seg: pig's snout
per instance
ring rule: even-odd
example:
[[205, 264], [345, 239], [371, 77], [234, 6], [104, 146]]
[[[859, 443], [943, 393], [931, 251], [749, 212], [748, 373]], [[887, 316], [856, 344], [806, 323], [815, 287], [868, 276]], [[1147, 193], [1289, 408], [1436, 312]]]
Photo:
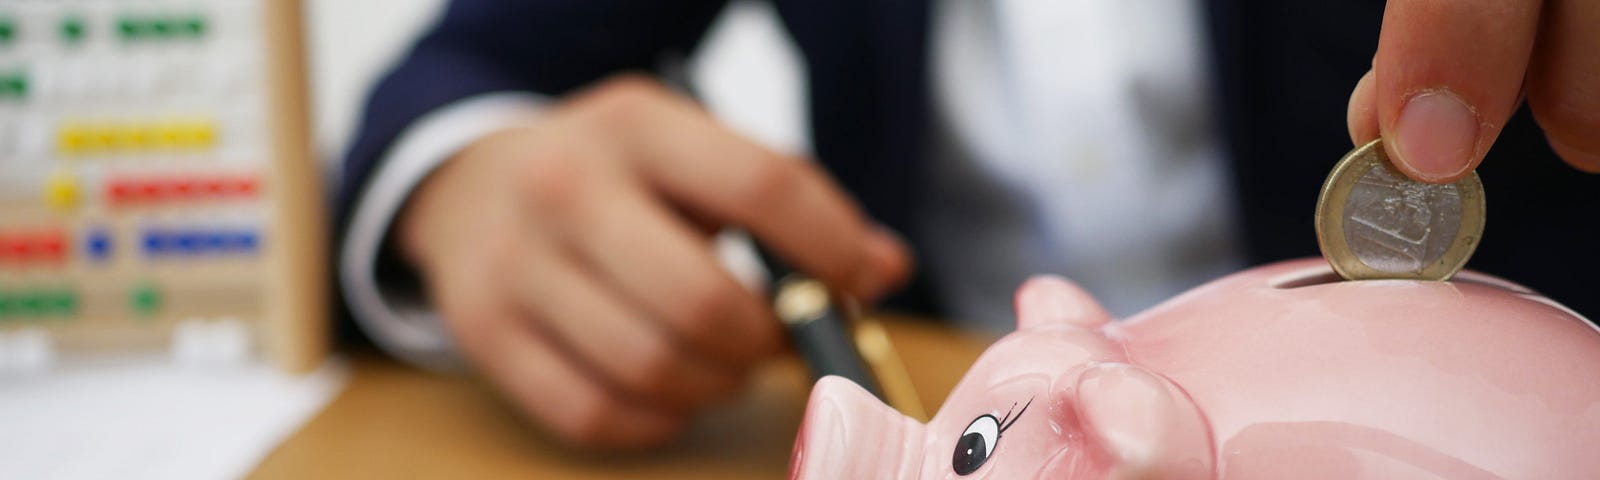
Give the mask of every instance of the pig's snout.
[[834, 479], [857, 478], [908, 479], [917, 477], [921, 462], [924, 437], [922, 424], [895, 411], [849, 380], [830, 376], [819, 380], [812, 392], [793, 455], [790, 474], [792, 479]]

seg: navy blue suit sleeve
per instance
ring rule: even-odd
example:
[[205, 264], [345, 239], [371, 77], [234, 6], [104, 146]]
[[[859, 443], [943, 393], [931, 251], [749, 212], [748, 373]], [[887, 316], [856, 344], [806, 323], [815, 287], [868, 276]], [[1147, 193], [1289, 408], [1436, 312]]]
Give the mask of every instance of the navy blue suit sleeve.
[[689, 53], [727, 0], [454, 0], [431, 30], [416, 43], [406, 57], [377, 84], [368, 98], [357, 136], [345, 158], [338, 210], [340, 238], [364, 187], [399, 134], [416, 119], [437, 108], [477, 94], [505, 91], [527, 91], [556, 96], [614, 73], [626, 71], [653, 71], [664, 55]]

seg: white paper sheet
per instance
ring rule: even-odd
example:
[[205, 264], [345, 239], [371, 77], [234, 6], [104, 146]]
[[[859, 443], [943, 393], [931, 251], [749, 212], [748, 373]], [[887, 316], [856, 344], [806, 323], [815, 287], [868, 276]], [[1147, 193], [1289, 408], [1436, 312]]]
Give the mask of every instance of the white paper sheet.
[[312, 374], [296, 377], [277, 372], [264, 364], [195, 367], [154, 358], [85, 365], [64, 365], [46, 373], [0, 375], [0, 479], [222, 479], [246, 476], [264, 457], [333, 399], [345, 384], [349, 370], [342, 360], [334, 359]]

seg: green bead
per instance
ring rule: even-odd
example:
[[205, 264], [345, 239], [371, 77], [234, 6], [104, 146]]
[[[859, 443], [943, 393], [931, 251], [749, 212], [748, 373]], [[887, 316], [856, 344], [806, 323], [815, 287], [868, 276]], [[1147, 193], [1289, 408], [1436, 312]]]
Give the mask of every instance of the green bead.
[[0, 292], [0, 320], [4, 320], [8, 317], [13, 315], [16, 308], [15, 303], [12, 297], [6, 293]]
[[0, 17], [0, 46], [10, 45], [16, 36], [16, 27], [12, 19], [8, 18]]
[[58, 315], [66, 317], [75, 316], [78, 309], [78, 300], [76, 292], [69, 290], [65, 290], [56, 293], [54, 299], [53, 312]]
[[45, 313], [47, 304], [43, 296], [36, 292], [21, 295], [18, 299], [18, 306], [19, 313], [23, 316], [39, 316]]
[[139, 20], [129, 17], [125, 17], [118, 20], [117, 24], [120, 35], [123, 40], [135, 40], [142, 35], [143, 31]]
[[26, 96], [27, 92], [27, 75], [22, 74], [22, 72], [16, 72], [16, 74], [6, 75], [0, 75], [0, 96]]
[[184, 20], [180, 26], [180, 30], [190, 37], [199, 38], [204, 36], [207, 27], [205, 19], [200, 16], [194, 16]]
[[154, 314], [160, 309], [162, 301], [161, 292], [153, 284], [145, 284], [135, 287], [131, 295], [130, 302], [130, 306], [135, 313], [142, 316], [149, 316]]
[[70, 44], [76, 44], [81, 42], [86, 37], [87, 27], [83, 19], [79, 17], [68, 17], [61, 22], [60, 29], [61, 36], [64, 42]]
[[148, 26], [151, 32], [158, 38], [163, 38], [171, 36], [175, 31], [175, 26], [170, 19], [157, 18], [151, 20]]
[[18, 72], [10, 75], [0, 75], [0, 98], [26, 98], [29, 86], [27, 76], [23, 72]]

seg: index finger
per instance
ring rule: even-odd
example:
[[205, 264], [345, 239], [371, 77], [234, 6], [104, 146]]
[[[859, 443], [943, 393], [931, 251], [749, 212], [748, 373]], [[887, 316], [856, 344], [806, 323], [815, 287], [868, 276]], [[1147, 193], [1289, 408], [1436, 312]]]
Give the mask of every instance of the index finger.
[[1421, 181], [1441, 183], [1457, 180], [1478, 165], [1517, 106], [1539, 22], [1539, 0], [1391, 0], [1387, 5], [1374, 67], [1377, 118], [1387, 152], [1405, 174]]

